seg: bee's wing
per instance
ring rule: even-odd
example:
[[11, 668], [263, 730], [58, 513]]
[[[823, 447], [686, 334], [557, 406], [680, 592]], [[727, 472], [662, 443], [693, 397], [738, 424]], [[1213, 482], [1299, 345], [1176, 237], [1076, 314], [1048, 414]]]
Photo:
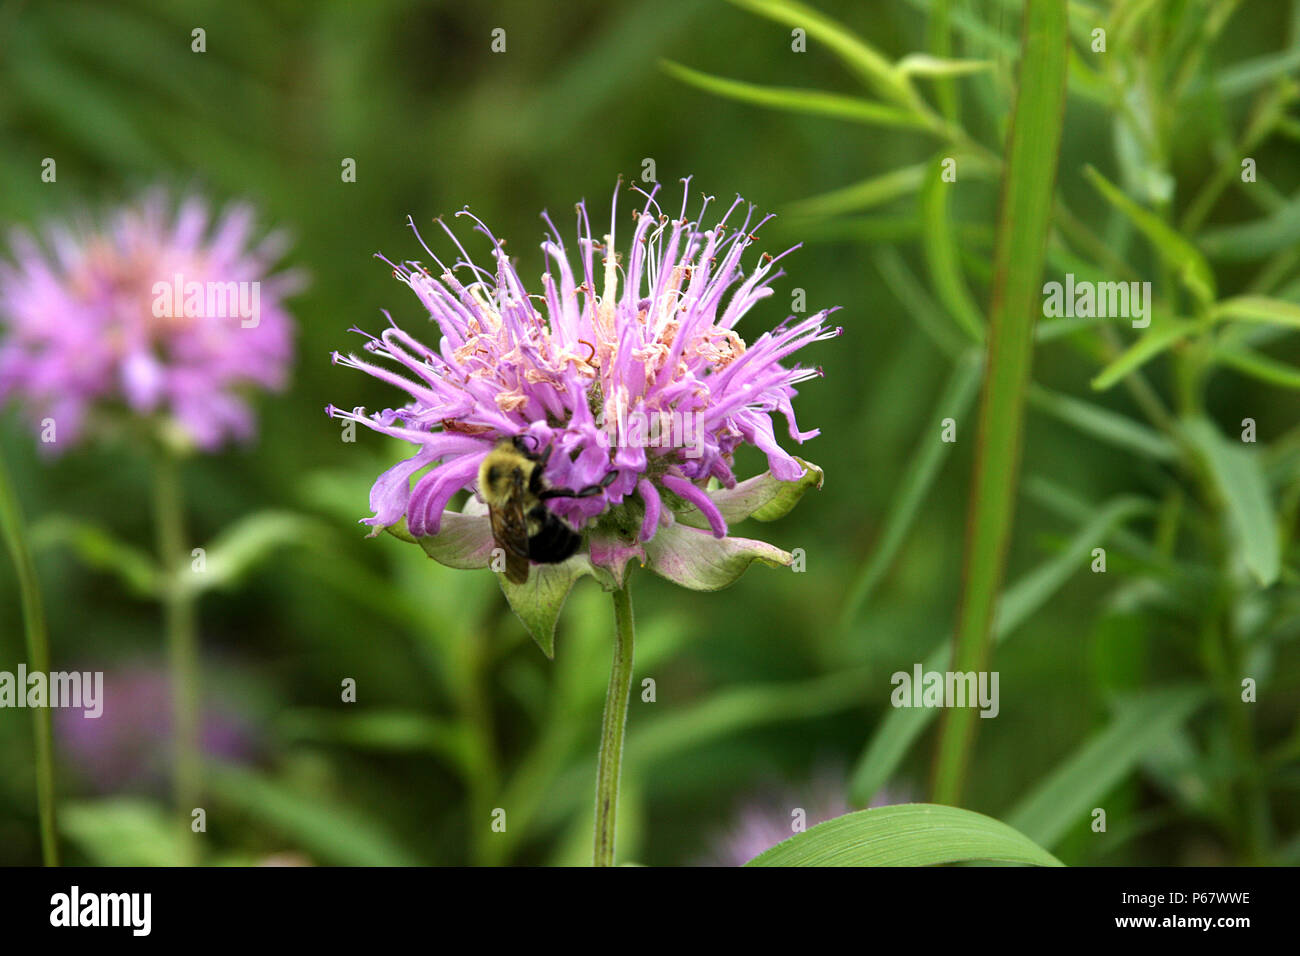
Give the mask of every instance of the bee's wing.
[[501, 507], [489, 506], [490, 524], [494, 540], [504, 551], [506, 562], [506, 578], [513, 583], [521, 584], [527, 581], [530, 567], [528, 555], [528, 531], [521, 489], [516, 488], [516, 493]]

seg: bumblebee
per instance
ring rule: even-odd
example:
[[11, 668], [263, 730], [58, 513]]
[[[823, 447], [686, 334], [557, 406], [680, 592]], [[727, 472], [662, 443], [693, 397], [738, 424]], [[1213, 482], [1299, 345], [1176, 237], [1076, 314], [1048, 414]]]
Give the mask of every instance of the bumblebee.
[[610, 472], [602, 483], [577, 490], [550, 487], [543, 477], [553, 445], [539, 453], [530, 449], [524, 435], [501, 440], [485, 457], [479, 469], [478, 490], [488, 507], [491, 529], [496, 544], [505, 552], [505, 576], [511, 583], [522, 584], [528, 580], [531, 562], [546, 564], [563, 562], [575, 553], [581, 541], [581, 534], [548, 508], [545, 501], [556, 498], [583, 498], [598, 494], [616, 478], [618, 472]]

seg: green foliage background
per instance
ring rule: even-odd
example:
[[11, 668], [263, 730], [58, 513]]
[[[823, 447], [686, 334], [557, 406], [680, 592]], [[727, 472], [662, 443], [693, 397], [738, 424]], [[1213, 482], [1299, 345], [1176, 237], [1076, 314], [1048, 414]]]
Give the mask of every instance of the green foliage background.
[[[545, 660], [509, 613], [491, 575], [448, 571], [392, 538], [363, 538], [368, 482], [403, 450], [365, 431], [347, 445], [323, 406], [387, 408], [392, 392], [328, 359], [360, 344], [348, 327], [422, 322], [422, 309], [373, 254], [417, 256], [406, 215], [422, 226], [467, 204], [510, 243], [525, 276], [541, 272], [541, 209], [563, 226], [578, 198], [603, 208], [618, 176], [637, 178], [650, 157], [669, 197], [689, 174], [692, 192], [744, 197], [782, 215], [762, 236], [773, 250], [804, 240], [779, 287], [740, 331], [751, 336], [785, 317], [792, 288], [807, 289], [810, 310], [840, 303], [845, 337], [816, 347], [826, 377], [801, 388], [799, 422], [823, 433], [798, 452], [826, 469], [826, 485], [763, 535], [808, 557], [804, 575], [755, 568], [725, 593], [694, 594], [636, 575], [639, 679], [656, 679], [657, 702], [632, 701], [619, 857], [655, 865], [698, 861], [743, 802], [782, 784], [806, 794], [828, 773], [862, 803], [880, 782], [859, 762], [871, 741], [902, 756], [884, 763], [891, 793], [926, 796], [937, 723], [908, 738], [888, 724], [890, 677], [951, 643], [958, 601], [976, 412], [949, 413], [940, 396], [962, 391], [963, 321], [987, 312], [998, 180], [964, 165], [946, 200], [906, 172], [874, 202], [797, 202], [948, 154], [930, 132], [759, 106], [709, 93], [664, 70], [663, 59], [725, 78], [872, 99], [824, 37], [793, 53], [789, 27], [729, 3], [664, 0], [619, 3], [211, 2], [0, 2], [0, 221], [30, 224], [127, 197], [155, 181], [258, 202], [267, 223], [289, 226], [312, 286], [294, 300], [299, 354], [291, 390], [263, 401], [256, 444], [188, 464], [183, 475], [196, 545], [247, 516], [248, 552], [200, 605], [206, 694], [248, 712], [262, 741], [253, 765], [210, 770], [208, 859], [244, 863], [289, 850], [318, 863], [582, 862], [590, 847], [590, 792], [612, 621], [608, 599], [585, 581], [564, 612], [554, 663]], [[1144, 385], [1094, 391], [1092, 381], [1138, 335], [1124, 323], [1039, 336], [1007, 582], [1023, 582], [991, 666], [1001, 673], [1001, 716], [980, 726], [962, 804], [1015, 825], [1069, 864], [1295, 863], [1300, 857], [1300, 611], [1294, 526], [1300, 487], [1295, 318], [1285, 312], [1243, 340], [1197, 329], [1141, 369]], [[1084, 172], [1090, 165], [1136, 203], [1178, 223], [1222, 167], [1231, 172], [1186, 237], [1212, 267], [1219, 301], [1249, 293], [1300, 304], [1299, 3], [1159, 2], [1069, 3], [1073, 51], [1056, 194], [1098, 246], [1054, 237], [1045, 278], [1134, 270], [1178, 316], [1196, 319], [1177, 277], [1193, 266], [1161, 248]], [[162, 656], [158, 609], [125, 586], [118, 557], [95, 568], [48, 523], [68, 514], [144, 548], [151, 539], [148, 462], [124, 446], [91, 448], [45, 463], [15, 415], [0, 423], [0, 445], [36, 534], [56, 669], [121, 666]], [[994, 0], [822, 3], [818, 7], [893, 61], [916, 51], [991, 61], [990, 69], [917, 87], [991, 155], [1002, 153], [1020, 21], [1019, 4]], [[73, 863], [166, 862], [176, 857], [161, 790], [98, 795], [64, 762], [58, 776], [66, 854]], [[0, 864], [39, 861], [28, 715], [0, 710]], [[1282, 572], [1266, 589], [1250, 583], [1230, 554], [1270, 535], [1279, 543]], [[12, 670], [23, 653], [16, 585], [0, 572], [0, 668]], [[1264, 524], [1235, 524], [1238, 467], [1266, 476]], [[1168, 434], [1143, 420], [1142, 387], [1164, 396], [1181, 422]], [[1238, 144], [1259, 126], [1256, 184], [1236, 183]], [[946, 415], [958, 418], [958, 441], [928, 468], [908, 463], [935, 445]], [[878, 557], [910, 495], [918, 510], [888, 561]], [[1258, 704], [1231, 703], [1239, 675], [1259, 680]], [[1092, 54], [1087, 39], [1093, 25], [1109, 26], [1109, 52]], [[1259, 449], [1235, 442], [1245, 417], [1257, 421]], [[1092, 547], [1106, 545], [1108, 572], [1089, 574]], [[339, 704], [342, 678], [357, 679], [359, 703]], [[1108, 833], [1088, 831], [1093, 806], [1108, 809]], [[57, 184], [38, 178], [45, 156], [57, 158]], [[193, 27], [207, 30], [207, 53], [189, 51]], [[506, 29], [507, 53], [490, 52], [492, 28]], [[495, 807], [507, 809], [507, 834], [490, 832]], [[356, 158], [357, 182], [340, 181], [342, 158]]]

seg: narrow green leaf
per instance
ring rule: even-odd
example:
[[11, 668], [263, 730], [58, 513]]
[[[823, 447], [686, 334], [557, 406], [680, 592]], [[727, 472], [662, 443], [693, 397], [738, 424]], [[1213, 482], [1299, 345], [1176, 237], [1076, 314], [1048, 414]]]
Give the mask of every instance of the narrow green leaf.
[[750, 866], [923, 866], [968, 861], [997, 861], [1042, 866], [1062, 866], [1058, 859], [1015, 829], [990, 817], [953, 807], [928, 804], [903, 804], [853, 812], [821, 823], [774, 846], [745, 865]]
[[[1067, 20], [1064, 0], [1028, 0], [1023, 16], [1023, 53], [1019, 68], [1016, 101], [1008, 142], [995, 254], [988, 340], [989, 362], [982, 399], [963, 573], [962, 595], [954, 641], [953, 670], [984, 671], [990, 652], [991, 632], [1014, 515], [1026, 388], [1029, 380], [1035, 319], [1041, 311], [1040, 291], [1062, 130], [1067, 68]], [[946, 713], [935, 766], [934, 792], [939, 803], [958, 802], [974, 729], [974, 710], [958, 709]]]
[[945, 354], [956, 360], [970, 347], [969, 339], [958, 333], [898, 252], [893, 246], [885, 246], [874, 252], [873, 260], [887, 286], [915, 321], [918, 328]]
[[1300, 242], [1300, 194], [1296, 194], [1282, 206], [1266, 216], [1249, 222], [1205, 230], [1197, 238], [1197, 243], [1207, 256], [1216, 260], [1233, 261], [1260, 259]]
[[1173, 460], [1177, 455], [1177, 448], [1165, 435], [1128, 417], [1097, 405], [1037, 386], [1031, 386], [1029, 396], [1031, 404], [1073, 427], [1106, 443], [1135, 453], [1142, 456], [1164, 461]]
[[1168, 735], [1190, 717], [1208, 697], [1203, 688], [1161, 688], [1142, 692], [1142, 696], [1122, 707], [1107, 727], [1084, 743], [1017, 803], [1007, 816], [1008, 824], [1046, 848], [1054, 847], [1071, 827], [1088, 818], [1088, 814], [1133, 770], [1147, 753], [1163, 744]]
[[1146, 329], [1142, 336], [1106, 366], [1091, 382], [1092, 389], [1104, 391], [1121, 381], [1132, 372], [1189, 336], [1196, 330], [1197, 326], [1193, 323], [1177, 320], [1166, 320], [1159, 322], [1153, 319], [1151, 326]]
[[300, 793], [263, 774], [231, 766], [210, 766], [207, 772], [206, 784], [220, 801], [291, 838], [305, 850], [325, 862], [345, 866], [411, 866], [419, 863], [398, 840], [391, 837], [372, 820], [382, 814], [367, 815], [333, 802], [320, 792]]
[[180, 841], [185, 838], [168, 813], [156, 804], [139, 798], [115, 796], [93, 801], [76, 801], [61, 805], [59, 828], [65, 837], [80, 848], [96, 866], [184, 866], [185, 853]]
[[953, 319], [974, 342], [982, 341], [985, 334], [983, 315], [968, 289], [959, 264], [958, 253], [948, 209], [949, 198], [956, 184], [942, 179], [942, 164], [945, 157], [937, 157], [932, 164], [920, 193], [920, 213], [924, 228], [922, 235], [924, 250], [934, 289]]
[[788, 721], [805, 720], [859, 706], [869, 688], [869, 672], [864, 669], [838, 672], [809, 680], [736, 687], [721, 690], [698, 703], [661, 716], [632, 731], [628, 743], [628, 760], [644, 766], [667, 757], [717, 740], [728, 739], [756, 727]]
[[978, 350], [971, 348], [957, 363], [930, 417], [935, 430], [925, 432], [907, 467], [888, 510], [884, 526], [870, 557], [857, 574], [841, 613], [839, 630], [846, 633], [890, 567], [928, 496], [931, 488], [953, 444], [939, 440], [937, 426], [946, 418], [962, 419], [968, 409], [979, 386], [983, 357]]
[[[1289, 49], [1244, 60], [1220, 71], [1213, 83], [1219, 96], [1227, 98], [1243, 94], [1274, 80], [1294, 75], [1300, 68], [1300, 46], [1293, 46]], [[1192, 92], [1197, 91], [1194, 85]]]
[[1271, 324], [1293, 328], [1300, 328], [1300, 305], [1279, 299], [1260, 296], [1241, 296], [1222, 300], [1214, 306], [1211, 313], [1212, 318], [1217, 321], [1230, 320]]
[[1287, 388], [1300, 389], [1300, 368], [1274, 359], [1242, 346], [1234, 347], [1216, 347], [1213, 354], [1219, 362], [1238, 371], [1267, 383]]
[[934, 78], [944, 78], [968, 75], [991, 70], [995, 65], [992, 61], [942, 58], [926, 54], [914, 53], [903, 57], [897, 64], [897, 70], [904, 75]]
[[113, 574], [134, 594], [141, 597], [155, 597], [159, 590], [159, 575], [157, 565], [148, 553], [117, 538], [106, 529], [91, 522], [64, 516], [50, 516], [36, 523], [31, 530], [32, 545], [36, 549], [66, 545], [88, 567]]
[[871, 89], [883, 98], [910, 108], [915, 100], [914, 92], [895, 70], [889, 59], [861, 38], [836, 21], [813, 8], [791, 0], [729, 0], [735, 5], [784, 25], [805, 30], [809, 38], [826, 46]]
[[[1064, 549], [1007, 588], [1002, 596], [993, 627], [994, 640], [1001, 642], [1053, 596], [1067, 580], [1083, 567], [1091, 550], [1122, 524], [1149, 509], [1148, 501], [1122, 497], [1096, 509], [1095, 516], [1080, 528]], [[877, 727], [858, 762], [850, 781], [850, 802], [857, 806], [865, 805], [892, 777], [913, 743], [937, 714], [933, 708], [895, 708], [890, 711]], [[947, 671], [951, 658], [951, 646], [942, 641], [923, 663], [923, 671]]]
[[1216, 294], [1213, 273], [1203, 255], [1187, 240], [1153, 213], [1137, 204], [1095, 169], [1089, 165], [1084, 171], [1087, 177], [1108, 202], [1128, 218], [1149, 240], [1163, 261], [1175, 271], [1183, 283], [1202, 304], [1208, 304], [1214, 300]]
[[286, 511], [266, 510], [242, 517], [218, 534], [206, 550], [205, 571], [182, 577], [196, 591], [232, 586], [258, 562], [265, 559], [277, 548], [295, 544], [310, 545], [322, 540], [324, 532], [320, 523], [304, 515]]
[[1240, 442], [1229, 441], [1209, 420], [1195, 419], [1183, 423], [1184, 433], [1199, 452], [1213, 480], [1225, 510], [1230, 532], [1243, 561], [1261, 587], [1267, 587], [1278, 579], [1281, 563], [1280, 546], [1273, 504], [1259, 457]]
[[877, 126], [913, 128], [923, 128], [926, 124], [918, 114], [896, 107], [888, 106], [858, 98], [818, 90], [765, 86], [713, 76], [670, 61], [661, 61], [666, 72], [682, 81], [714, 94], [775, 109], [814, 115], [820, 115]]
[[928, 168], [927, 164], [918, 164], [898, 168], [847, 187], [831, 191], [789, 204], [788, 213], [793, 216], [821, 217], [859, 211], [881, 205], [899, 197], [915, 192], [923, 182]]

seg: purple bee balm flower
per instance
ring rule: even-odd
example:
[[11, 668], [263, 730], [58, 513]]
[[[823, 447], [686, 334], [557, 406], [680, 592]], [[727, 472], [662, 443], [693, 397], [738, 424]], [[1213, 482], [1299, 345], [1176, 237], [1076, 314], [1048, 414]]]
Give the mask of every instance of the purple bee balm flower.
[[[171, 735], [172, 717], [170, 681], [165, 670], [150, 664], [142, 664], [105, 672], [102, 692], [103, 710], [99, 717], [91, 717], [76, 708], [55, 710], [54, 727], [62, 754], [92, 788], [102, 793], [131, 788], [152, 789], [163, 785], [172, 755]], [[210, 704], [204, 707], [200, 719], [200, 746], [206, 756], [235, 764], [252, 762], [259, 748], [250, 717], [229, 706]]]
[[[745, 802], [738, 810], [730, 824], [711, 841], [711, 852], [699, 863], [709, 866], [742, 866], [762, 853], [802, 831], [850, 812], [851, 808], [844, 797], [844, 783], [840, 775], [822, 775], [800, 790], [792, 788], [766, 792]], [[868, 809], [910, 802], [910, 793], [904, 788], [882, 790], [869, 802]]]
[[[729, 525], [750, 515], [769, 520], [788, 511], [807, 487], [820, 484], [821, 470], [783, 451], [774, 434], [773, 414], [780, 413], [796, 443], [819, 434], [797, 428], [792, 405], [796, 385], [821, 371], [787, 363], [796, 351], [842, 331], [826, 324], [830, 310], [788, 319], [746, 343], [736, 326], [771, 290], [782, 257], [763, 254], [748, 274], [741, 262], [764, 222], [738, 198], [714, 226], [701, 227], [712, 200], [706, 197], [697, 219], [688, 219], [686, 189], [677, 219], [663, 215], [656, 201], [657, 185], [631, 213], [635, 223], [626, 254], [616, 252], [617, 191], [604, 241], [594, 240], [584, 204], [578, 204], [578, 270], [547, 214], [546, 271], [531, 292], [496, 236], [466, 211], [491, 243], [492, 269], [477, 265], [444, 224], [460, 256], [450, 268], [426, 247], [437, 271], [413, 260], [393, 266], [395, 276], [414, 291], [438, 327], [436, 341], [426, 342], [391, 323], [379, 336], [367, 336], [365, 350], [387, 364], [335, 353], [334, 361], [366, 372], [407, 392], [406, 405], [372, 414], [329, 407], [326, 412], [415, 444], [416, 454], [381, 474], [371, 490], [371, 526], [419, 541], [432, 556], [454, 567], [493, 567], [494, 542], [477, 478], [484, 458], [505, 438], [544, 460], [544, 487], [581, 493], [546, 499], [544, 506], [583, 536], [585, 547], [562, 565], [535, 564], [529, 587], [544, 588], [585, 573], [618, 588], [631, 558], [686, 586], [712, 590], [732, 582], [754, 559], [785, 566], [791, 555], [767, 543], [728, 537]], [[733, 471], [733, 454], [742, 443], [756, 446], [768, 457], [768, 473], [739, 483]], [[461, 512], [447, 510], [452, 498], [464, 489], [478, 492]], [[513, 604], [519, 587], [502, 582]]]
[[0, 401], [15, 397], [42, 429], [42, 440], [51, 452], [72, 446], [107, 413], [122, 407], [164, 422], [170, 435], [206, 451], [253, 434], [255, 420], [242, 394], [251, 388], [279, 389], [284, 385], [292, 353], [292, 325], [281, 301], [302, 284], [298, 273], [267, 274], [285, 251], [285, 238], [277, 233], [256, 242], [252, 208], [240, 204], [217, 215], [201, 198], [189, 197], [174, 210], [163, 191], [156, 190], [114, 212], [103, 222], [50, 227], [39, 238], [19, 229], [11, 237], [12, 263], [0, 262]]

